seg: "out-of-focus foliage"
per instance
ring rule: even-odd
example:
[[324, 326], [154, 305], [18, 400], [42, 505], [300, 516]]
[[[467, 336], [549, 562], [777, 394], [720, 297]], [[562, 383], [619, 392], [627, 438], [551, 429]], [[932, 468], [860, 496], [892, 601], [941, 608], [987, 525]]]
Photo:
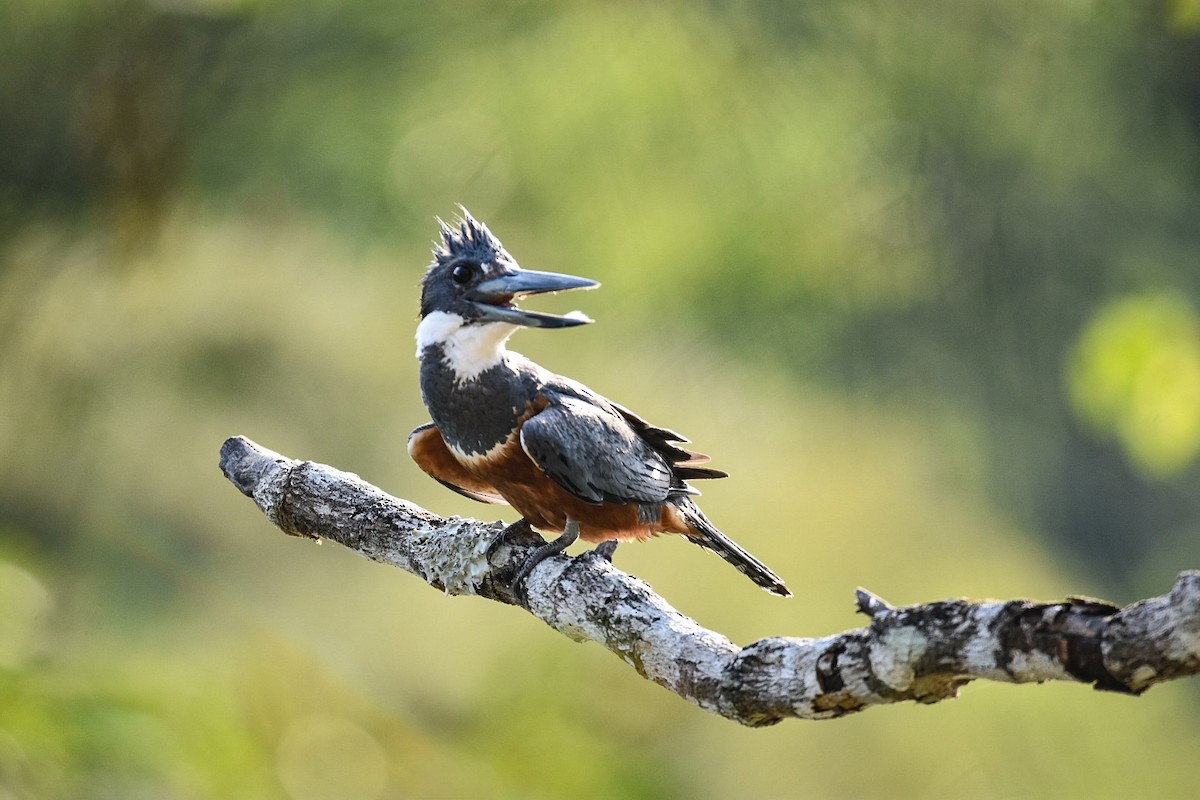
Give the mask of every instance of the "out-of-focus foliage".
[[862, 624], [849, 613], [855, 584], [902, 603], [954, 595], [1055, 597], [1084, 591], [1124, 601], [1166, 589], [1178, 569], [1200, 566], [1200, 28], [1196, 2], [848, 2], [829, 4], [460, 3], [10, 0], [0, 11], [0, 797], [997, 797], [1189, 797], [1194, 791], [1197, 697], [1191, 685], [1164, 686], [1135, 701], [1067, 687], [969, 686], [963, 703], [879, 710], [839, 723], [744, 731], [682, 704], [594, 647], [576, 647], [505, 608], [443, 597], [394, 571], [278, 534], [215, 470], [219, 442], [239, 432], [290, 455], [329, 462], [444, 514], [494, 515], [427, 480], [403, 455], [406, 432], [424, 420], [411, 353], [417, 290], [435, 223], [461, 202], [490, 224], [522, 263], [602, 279], [603, 291], [540, 301], [539, 308], [582, 306], [601, 322], [578, 331], [520, 333], [515, 347], [690, 436], [735, 477], [703, 487], [710, 516], [788, 579], [798, 598], [786, 603], [758, 592], [720, 561], [670, 539], [621, 549], [617, 559], [688, 613], [742, 643], [767, 635], [814, 635]]
[[1142, 296], [1120, 299], [1101, 309], [1083, 333], [1075, 359], [1071, 386], [1073, 399], [1082, 414], [1101, 431], [1118, 436], [1132, 457], [1146, 470], [1157, 475], [1174, 473], [1192, 462], [1200, 449], [1200, 320], [1186, 302], [1176, 296]]

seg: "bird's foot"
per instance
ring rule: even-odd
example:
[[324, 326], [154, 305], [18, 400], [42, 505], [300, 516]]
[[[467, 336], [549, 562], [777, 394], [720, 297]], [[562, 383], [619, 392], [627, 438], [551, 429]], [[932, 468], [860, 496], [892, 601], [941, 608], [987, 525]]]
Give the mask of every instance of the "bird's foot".
[[619, 540], [613, 539], [602, 542], [588, 552], [612, 564], [614, 554], [619, 544]]
[[536, 533], [527, 519], [522, 518], [506, 527], [497, 534], [488, 546], [485, 557], [490, 561], [501, 544], [508, 542], [515, 538], [530, 537], [537, 537]]
[[579, 523], [569, 519], [564, 530], [558, 538], [535, 549], [526, 559], [519, 569], [510, 586], [514, 594], [524, 602], [527, 598], [525, 582], [533, 570], [543, 561], [564, 551], [579, 538]]

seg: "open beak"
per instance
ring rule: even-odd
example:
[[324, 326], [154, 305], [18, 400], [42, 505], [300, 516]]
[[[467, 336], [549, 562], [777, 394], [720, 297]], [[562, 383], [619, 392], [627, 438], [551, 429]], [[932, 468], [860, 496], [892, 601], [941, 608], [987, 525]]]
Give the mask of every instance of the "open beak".
[[575, 311], [563, 316], [527, 311], [516, 307], [514, 300], [524, 296], [598, 287], [599, 283], [589, 279], [564, 274], [518, 269], [512, 272], [489, 279], [474, 287], [467, 296], [481, 313], [481, 320], [498, 321], [520, 326], [546, 328], [566, 328], [589, 323], [593, 321], [581, 312]]

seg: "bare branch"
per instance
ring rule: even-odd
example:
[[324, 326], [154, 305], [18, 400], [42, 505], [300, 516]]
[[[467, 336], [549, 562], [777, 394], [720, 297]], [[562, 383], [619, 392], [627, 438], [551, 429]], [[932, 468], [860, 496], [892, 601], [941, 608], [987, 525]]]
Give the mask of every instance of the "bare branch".
[[1157, 683], [1200, 673], [1200, 571], [1183, 571], [1170, 593], [1120, 608], [1101, 601], [1077, 597], [1054, 603], [950, 600], [896, 608], [864, 589], [856, 591], [858, 609], [872, 619], [868, 627], [817, 639], [772, 637], [740, 647], [675, 610], [648, 586], [596, 556], [555, 556], [537, 567], [527, 580], [527, 600], [516, 597], [508, 586], [521, 563], [543, 541], [535, 535], [511, 536], [489, 553], [489, 547], [504, 525], [456, 518], [444, 519], [332, 467], [284, 458], [240, 436], [226, 440], [221, 450], [221, 470], [286, 534], [338, 542], [373, 560], [400, 567], [450, 594], [471, 594], [524, 607], [552, 628], [577, 641], [597, 641], [651, 680], [703, 708], [749, 726], [770, 725], [787, 718], [830, 719], [875, 705], [911, 700], [927, 704], [954, 697], [961, 686], [977, 678], [1016, 683], [1069, 680], [1093, 684], [1096, 688], [1138, 694]]

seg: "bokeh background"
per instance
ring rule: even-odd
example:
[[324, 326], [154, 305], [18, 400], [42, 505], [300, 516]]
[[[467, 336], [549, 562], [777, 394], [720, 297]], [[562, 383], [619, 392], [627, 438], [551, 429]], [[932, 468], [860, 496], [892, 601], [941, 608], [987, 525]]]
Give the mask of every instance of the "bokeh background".
[[1136, 700], [1072, 686], [969, 685], [958, 702], [874, 710], [847, 720], [746, 730], [683, 704], [595, 646], [577, 646], [509, 607], [440, 595], [410, 577], [339, 549], [283, 537], [216, 470], [220, 442], [237, 433], [291, 456], [330, 463], [443, 514], [496, 516], [427, 480], [404, 455], [406, 433], [424, 421], [412, 349], [419, 281], [440, 216], [451, 218], [460, 202], [489, 224], [523, 265], [599, 278], [602, 291], [537, 301], [547, 311], [581, 307], [600, 321], [577, 331], [519, 333], [513, 346], [691, 438], [734, 477], [704, 486], [709, 516], [788, 579], [797, 597], [786, 602], [760, 592], [719, 560], [673, 539], [622, 548], [617, 559], [687, 613], [743, 644], [766, 635], [822, 635], [857, 626], [852, 589], [862, 584], [892, 601], [1092, 594], [1123, 603], [1167, 590], [1179, 569], [1200, 566], [1200, 9], [1197, 0], [723, 2], [467, 2], [443, 5], [383, 0], [5, 0], [0, 22], [0, 798], [269, 798], [1194, 797], [1200, 754], [1200, 692], [1194, 681], [1163, 686]]

